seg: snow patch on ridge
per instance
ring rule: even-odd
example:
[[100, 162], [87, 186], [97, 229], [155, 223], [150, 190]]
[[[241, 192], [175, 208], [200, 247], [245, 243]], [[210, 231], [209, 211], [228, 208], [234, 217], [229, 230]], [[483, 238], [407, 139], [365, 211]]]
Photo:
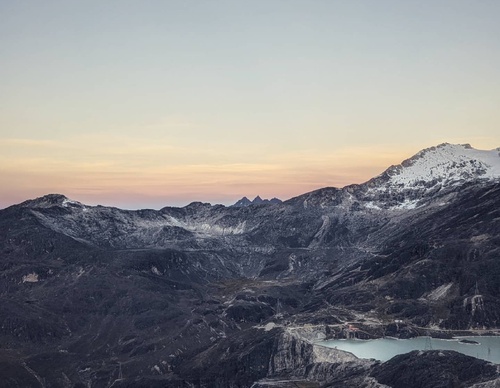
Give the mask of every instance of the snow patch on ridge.
[[64, 207], [68, 207], [72, 205], [74, 205], [81, 206], [82, 204], [80, 202], [68, 199], [69, 198], [64, 198], [62, 202], [62, 206]]
[[33, 272], [23, 276], [22, 281], [22, 283], [32, 283], [39, 282], [39, 276], [37, 273]]
[[205, 222], [182, 221], [171, 216], [167, 217], [167, 225], [179, 227], [192, 232], [204, 235], [216, 235], [218, 236], [243, 234], [246, 230], [246, 221], [241, 222], [234, 226], [222, 226], [215, 223], [205, 221]]
[[377, 206], [373, 201], [370, 201], [365, 203], [365, 207], [370, 209], [381, 210], [381, 207]]
[[445, 298], [449, 293], [453, 285], [452, 281], [451, 283], [444, 284], [440, 286], [428, 293], [427, 298], [427, 299], [436, 301]]
[[393, 209], [414, 209], [416, 208], [419, 201], [417, 200], [413, 200], [405, 199], [403, 202], [398, 205], [394, 206]]

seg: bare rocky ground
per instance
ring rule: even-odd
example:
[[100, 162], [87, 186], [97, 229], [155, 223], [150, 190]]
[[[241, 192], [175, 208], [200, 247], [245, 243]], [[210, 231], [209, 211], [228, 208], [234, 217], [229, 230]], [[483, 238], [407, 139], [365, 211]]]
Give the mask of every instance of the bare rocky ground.
[[[372, 338], [386, 336], [405, 338], [425, 334], [444, 338], [458, 333], [497, 334], [500, 320], [500, 185], [497, 179], [483, 179], [486, 169], [480, 162], [449, 162], [440, 179], [398, 183], [403, 172], [428, 156], [456, 150], [444, 145], [419, 154], [365, 184], [338, 189], [328, 187], [281, 203], [233, 207], [194, 203], [183, 208], [131, 211], [80, 204], [60, 195], [45, 196], [0, 211], [0, 384], [6, 387], [336, 387], [485, 387], [498, 385], [498, 366], [453, 352], [412, 352], [383, 363], [373, 360], [361, 360], [348, 353], [315, 345], [321, 338]], [[457, 167], [470, 175], [456, 177]]]

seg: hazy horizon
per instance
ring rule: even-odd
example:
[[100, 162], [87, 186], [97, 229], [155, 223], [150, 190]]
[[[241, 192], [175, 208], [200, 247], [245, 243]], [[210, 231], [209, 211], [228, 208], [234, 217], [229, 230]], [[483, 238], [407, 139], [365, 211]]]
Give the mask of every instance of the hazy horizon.
[[[303, 194], [327, 187], [333, 186], [323, 186], [314, 187], [310, 190], [298, 193], [289, 197], [280, 197], [273, 195], [266, 196], [258, 193], [253, 195], [243, 195], [240, 197], [228, 197], [224, 200], [216, 201], [209, 201], [202, 198], [194, 198], [182, 200], [175, 203], [170, 203], [166, 202], [161, 198], [153, 198], [148, 201], [145, 201], [143, 205], [136, 203], [127, 204], [127, 202], [118, 203], [120, 198], [113, 197], [109, 198], [109, 202], [97, 202], [91, 198], [88, 201], [78, 197], [69, 197], [63, 192], [44, 193], [35, 197], [22, 199], [18, 202], [34, 199], [48, 195], [55, 194], [65, 195], [68, 199], [77, 201], [87, 205], [93, 206], [100, 205], [104, 206], [117, 207], [128, 210], [154, 209], [158, 210], [164, 207], [183, 207], [188, 205], [193, 202], [198, 202], [209, 203], [212, 205], [218, 205], [231, 206], [244, 197], [252, 200], [259, 196], [263, 199], [268, 199], [277, 198], [284, 201]], [[379, 175], [389, 168], [393, 165], [397, 165], [407, 159], [411, 158], [415, 154], [411, 154], [399, 161], [387, 166], [379, 173], [369, 177], [361, 181], [348, 183], [344, 185], [333, 187], [340, 188], [355, 184], [361, 184]], [[16, 202], [0, 208], [5, 208], [19, 203]], [[469, 143], [461, 143], [466, 144], [478, 149]], [[495, 147], [490, 150], [500, 149], [500, 147]], [[438, 146], [436, 145], [430, 147]]]

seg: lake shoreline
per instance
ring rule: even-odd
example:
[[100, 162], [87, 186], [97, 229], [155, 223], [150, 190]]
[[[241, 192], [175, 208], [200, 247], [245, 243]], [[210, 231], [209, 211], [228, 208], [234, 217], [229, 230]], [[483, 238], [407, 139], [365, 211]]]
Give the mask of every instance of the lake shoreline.
[[438, 339], [452, 339], [456, 337], [495, 337], [500, 336], [500, 329], [478, 329], [458, 330], [442, 329], [434, 327], [420, 327], [408, 322], [393, 322], [385, 324], [382, 323], [378, 324], [371, 322], [370, 323], [358, 321], [359, 322], [348, 322], [336, 325], [327, 325], [326, 335], [326, 339], [347, 339], [351, 338], [364, 339], [373, 339], [391, 337], [402, 339], [407, 339], [426, 336]]
[[397, 355], [407, 353], [415, 350], [419, 351], [436, 350], [452, 350], [473, 357], [497, 364], [500, 364], [500, 336], [494, 335], [492, 336], [458, 336], [452, 339], [433, 338], [428, 336], [423, 336], [406, 339], [389, 337], [366, 340], [354, 338], [318, 341], [314, 343], [317, 345], [349, 352], [359, 358], [378, 360], [384, 362]]

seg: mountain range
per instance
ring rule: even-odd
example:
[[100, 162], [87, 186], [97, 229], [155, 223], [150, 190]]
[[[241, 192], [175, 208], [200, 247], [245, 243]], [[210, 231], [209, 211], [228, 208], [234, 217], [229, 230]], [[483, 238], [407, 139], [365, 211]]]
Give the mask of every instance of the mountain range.
[[[453, 352], [413, 352], [382, 362], [355, 358], [352, 354], [317, 345], [317, 338], [345, 338], [353, 335], [365, 339], [386, 336], [405, 338], [427, 334], [446, 338], [456, 333], [497, 334], [500, 323], [500, 149], [487, 151], [445, 143], [422, 151], [367, 182], [341, 188], [327, 187], [284, 201], [270, 200], [273, 206], [249, 206], [264, 202], [259, 196], [253, 201], [244, 198], [231, 207], [195, 202], [184, 207], [134, 211], [83, 204], [56, 193], [0, 210], [0, 291], [3, 299], [0, 314], [0, 379], [5, 387], [248, 387], [295, 386], [382, 387], [458, 386], [492, 387], [500, 383], [498, 366]], [[433, 383], [423, 379], [432, 374]]]
[[270, 199], [262, 199], [260, 196], [256, 196], [251, 202], [247, 197], [244, 197], [239, 200], [234, 204], [231, 206], [238, 207], [244, 207], [253, 205], [274, 204], [278, 204], [283, 202], [279, 199], [275, 197], [269, 200]]

